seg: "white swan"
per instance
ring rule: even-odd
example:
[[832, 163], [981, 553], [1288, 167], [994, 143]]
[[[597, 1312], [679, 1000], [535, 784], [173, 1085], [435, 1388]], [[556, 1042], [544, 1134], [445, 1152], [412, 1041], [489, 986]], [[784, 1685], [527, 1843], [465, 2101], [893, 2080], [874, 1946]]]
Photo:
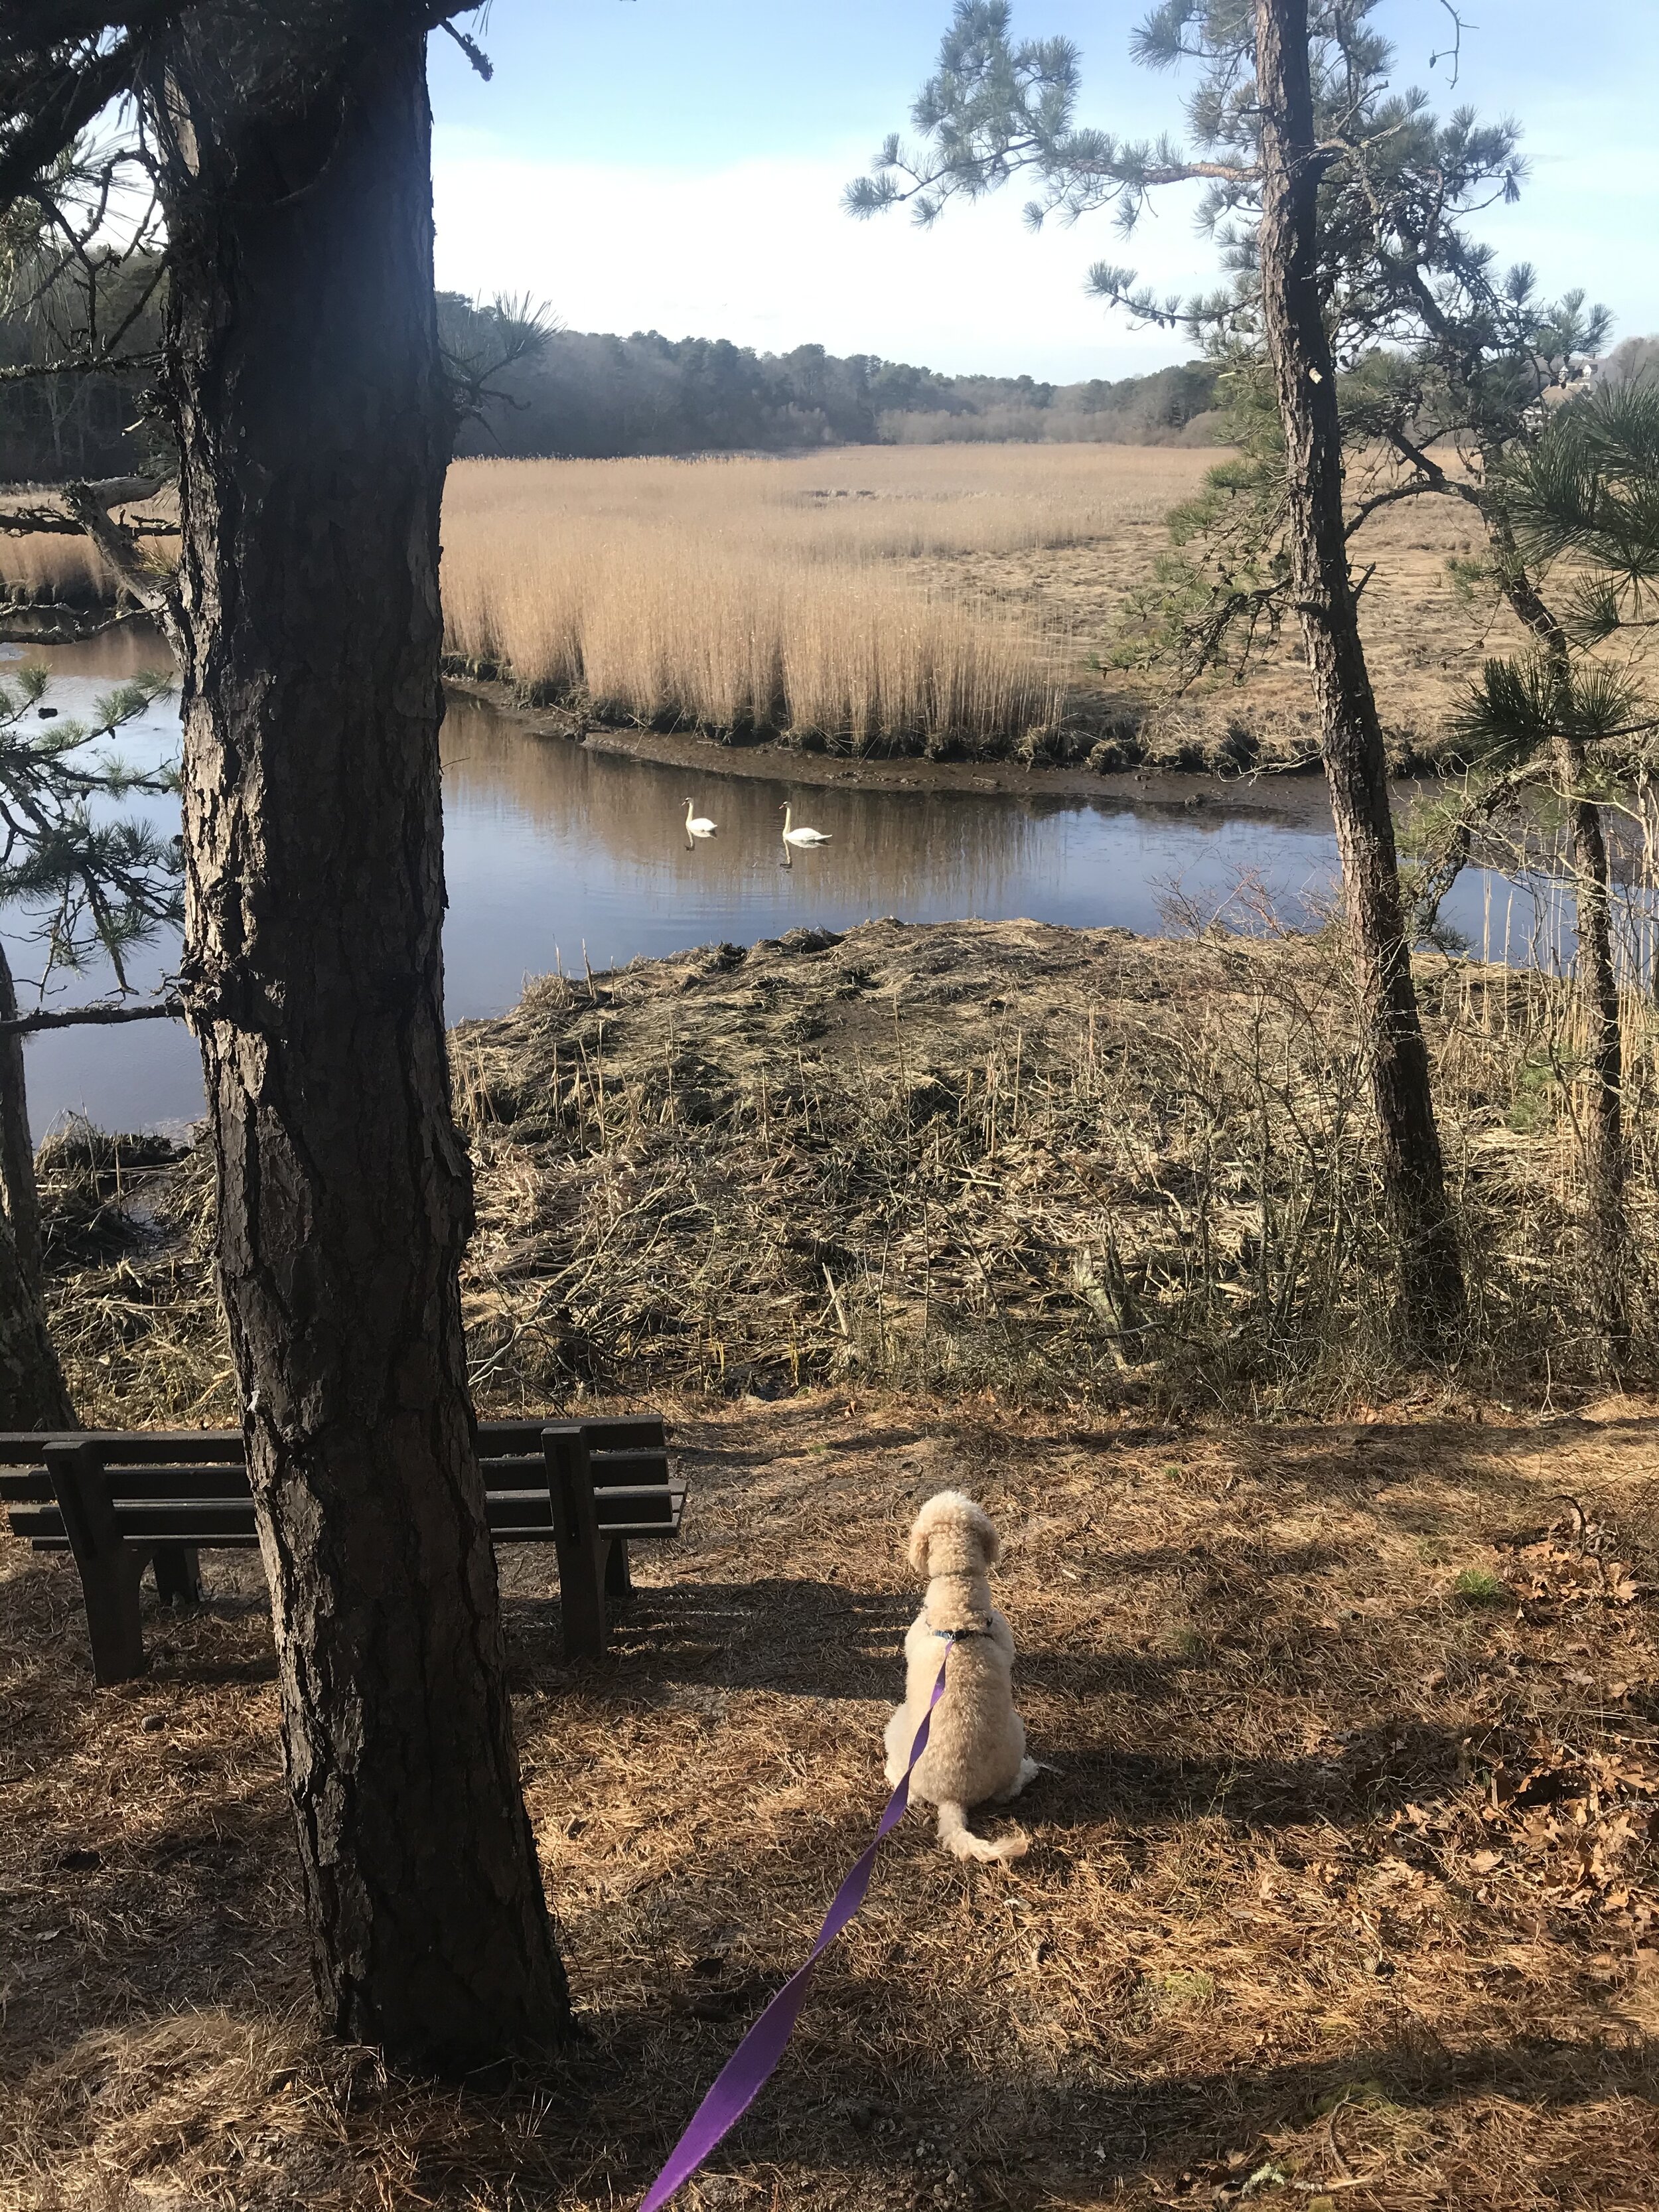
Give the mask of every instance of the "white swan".
[[781, 810], [786, 816], [782, 836], [787, 847], [811, 848], [832, 842], [831, 836], [812, 828], [793, 828], [791, 805], [786, 805]]
[[694, 817], [692, 799], [689, 796], [686, 801], [686, 815], [685, 828], [688, 839], [707, 839], [717, 835], [717, 823], [707, 817]]

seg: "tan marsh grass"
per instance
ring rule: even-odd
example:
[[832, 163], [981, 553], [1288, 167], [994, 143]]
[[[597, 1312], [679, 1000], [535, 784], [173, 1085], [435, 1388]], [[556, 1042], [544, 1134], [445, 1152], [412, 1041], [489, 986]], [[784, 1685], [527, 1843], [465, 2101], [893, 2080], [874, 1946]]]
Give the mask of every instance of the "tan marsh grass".
[[888, 741], [998, 744], [1054, 719], [1074, 650], [1067, 625], [1021, 593], [925, 573], [925, 562], [1089, 544], [1161, 513], [1214, 456], [1156, 452], [939, 447], [842, 449], [801, 459], [461, 463], [452, 471], [446, 498], [443, 580], [450, 647], [465, 659], [505, 666], [520, 684], [558, 695], [584, 694], [600, 714], [645, 721], [680, 720], [725, 731], [756, 724], [860, 749]]

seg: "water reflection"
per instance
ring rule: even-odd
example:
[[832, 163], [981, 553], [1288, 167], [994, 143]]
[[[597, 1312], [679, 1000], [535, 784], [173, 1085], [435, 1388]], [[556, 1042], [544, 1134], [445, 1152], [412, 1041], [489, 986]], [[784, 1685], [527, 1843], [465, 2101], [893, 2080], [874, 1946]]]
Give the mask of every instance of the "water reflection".
[[[1333, 848], [1328, 835], [1250, 821], [1110, 811], [1070, 803], [924, 792], [802, 787], [795, 813], [834, 839], [822, 848], [796, 848], [785, 866], [781, 806], [789, 788], [769, 779], [720, 775], [702, 779], [557, 740], [533, 739], [477, 702], [456, 700], [444, 731], [447, 868], [452, 897], [445, 954], [451, 1013], [490, 1011], [513, 1000], [525, 975], [589, 960], [595, 968], [716, 939], [745, 942], [804, 924], [839, 927], [891, 913], [908, 920], [1030, 915], [1064, 922], [1158, 929], [1164, 890], [1178, 879], [1196, 894], [1224, 896], [1242, 867], [1263, 871], [1287, 902], [1328, 875]], [[716, 837], [687, 846], [684, 827], [686, 798], [719, 825]]]
[[[446, 995], [451, 1019], [503, 1011], [515, 1001], [527, 976], [588, 962], [596, 969], [719, 939], [746, 943], [805, 923], [841, 928], [885, 914], [908, 920], [1030, 917], [1074, 925], [1159, 930], [1174, 887], [1201, 911], [1223, 907], [1243, 875], [1261, 882], [1291, 919], [1306, 893], [1328, 890], [1335, 865], [1329, 832], [1205, 811], [1185, 817], [1035, 798], [781, 785], [758, 777], [702, 777], [531, 736], [477, 701], [455, 699], [443, 735], [447, 876]], [[38, 1132], [70, 1107], [119, 1127], [186, 1121], [202, 1111], [199, 1066], [191, 1041], [178, 1024], [45, 1034], [28, 1044], [32, 1109]], [[57, 672], [52, 697], [64, 712], [83, 715], [112, 680], [156, 661], [156, 641], [132, 630], [42, 655]], [[122, 733], [122, 750], [143, 762], [177, 750], [176, 704], [167, 702]], [[784, 858], [781, 804], [793, 795], [799, 820], [829, 832], [834, 842]], [[58, 1001], [73, 1004], [106, 990], [108, 975], [94, 972], [53, 985]], [[135, 981], [150, 988], [177, 961], [176, 942], [135, 964]], [[1481, 878], [1459, 887], [1459, 919], [1480, 943]], [[687, 843], [686, 799], [719, 825], [717, 836]], [[38, 973], [38, 956], [13, 928], [6, 934], [21, 978]], [[171, 833], [170, 802], [150, 802], [146, 810]]]

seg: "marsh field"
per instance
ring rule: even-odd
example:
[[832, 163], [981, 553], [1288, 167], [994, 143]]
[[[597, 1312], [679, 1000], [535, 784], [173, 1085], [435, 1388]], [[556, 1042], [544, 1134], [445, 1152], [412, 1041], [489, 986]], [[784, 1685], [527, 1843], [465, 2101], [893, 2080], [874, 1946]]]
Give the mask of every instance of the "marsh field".
[[[1182, 759], [1241, 718], [1272, 756], [1311, 731], [1298, 639], [1289, 635], [1246, 688], [1223, 678], [1172, 707], [1164, 677], [1110, 665], [1127, 601], [1167, 546], [1167, 513], [1197, 490], [1217, 452], [1098, 445], [844, 448], [799, 458], [590, 462], [466, 461], [452, 470], [446, 502], [444, 586], [451, 648], [464, 659], [501, 669], [538, 696], [581, 698], [601, 720], [684, 722], [719, 734], [757, 726], [828, 749], [969, 750], [1082, 759], [1121, 714], [1146, 718], [1152, 756]], [[1389, 733], [1406, 743], [1431, 736], [1447, 705], [1493, 641], [1455, 591], [1446, 562], [1474, 550], [1470, 519], [1454, 501], [1408, 501], [1366, 526], [1365, 635]]]
[[[1269, 759], [1310, 743], [1312, 726], [1298, 639], [1289, 633], [1244, 687], [1222, 677], [1173, 702], [1164, 675], [1111, 665], [1127, 600], [1167, 546], [1166, 514], [1198, 489], [1218, 450], [1097, 444], [844, 447], [792, 458], [460, 461], [451, 470], [445, 504], [443, 585], [449, 647], [457, 664], [501, 674], [536, 700], [574, 702], [598, 720], [698, 729], [715, 736], [772, 732], [811, 748], [997, 754], [1081, 762], [1128, 716], [1158, 761], [1200, 767], [1231, 723], [1248, 726]], [[1397, 748], [1430, 741], [1462, 684], [1505, 635], [1459, 599], [1446, 563], [1474, 550], [1470, 518], [1456, 502], [1424, 499], [1387, 511], [1365, 526], [1363, 623], [1385, 725]], [[27, 599], [97, 599], [110, 588], [94, 551], [73, 538], [0, 539], [0, 587]]]

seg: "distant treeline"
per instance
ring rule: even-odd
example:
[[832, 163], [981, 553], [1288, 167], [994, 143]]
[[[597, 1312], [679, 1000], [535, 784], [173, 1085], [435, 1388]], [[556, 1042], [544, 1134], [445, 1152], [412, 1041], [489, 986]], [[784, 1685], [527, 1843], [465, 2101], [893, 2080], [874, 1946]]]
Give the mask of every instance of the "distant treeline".
[[[485, 373], [483, 412], [462, 428], [461, 453], [601, 458], [723, 451], [787, 450], [845, 444], [1007, 441], [1206, 442], [1217, 371], [1195, 362], [1133, 378], [1057, 385], [1029, 377], [953, 376], [869, 355], [835, 356], [817, 344], [767, 356], [723, 340], [555, 331], [538, 354], [497, 371], [499, 318], [455, 294], [439, 302], [445, 344], [459, 362]], [[137, 383], [113, 376], [43, 375], [0, 381], [0, 482], [47, 483], [167, 467], [154, 425], [142, 421]], [[64, 340], [34, 320], [0, 314], [0, 368], [42, 363]], [[140, 351], [155, 343], [160, 305], [151, 305], [131, 336]]]
[[[27, 270], [10, 273], [12, 284], [28, 303], [26, 308], [0, 314], [0, 369], [26, 373], [0, 379], [0, 482], [48, 483], [124, 475], [167, 466], [159, 430], [141, 415], [137, 394], [143, 380], [121, 375], [35, 374], [52, 360], [84, 348], [88, 332], [81, 292], [67, 282], [29, 292]], [[160, 343], [161, 307], [153, 258], [138, 255], [99, 273], [100, 330], [125, 329], [124, 352], [150, 355]]]
[[[463, 432], [463, 453], [602, 458], [887, 442], [1079, 441], [1149, 443], [1201, 441], [1213, 399], [1215, 368], [1198, 362], [1127, 380], [1057, 385], [1022, 377], [951, 376], [868, 355], [835, 356], [817, 344], [767, 356], [720, 339], [670, 339], [653, 331], [627, 336], [556, 331], [538, 354], [487, 380], [498, 394]], [[446, 343], [463, 360], [487, 364], [491, 356], [493, 315], [451, 294], [440, 302]]]

